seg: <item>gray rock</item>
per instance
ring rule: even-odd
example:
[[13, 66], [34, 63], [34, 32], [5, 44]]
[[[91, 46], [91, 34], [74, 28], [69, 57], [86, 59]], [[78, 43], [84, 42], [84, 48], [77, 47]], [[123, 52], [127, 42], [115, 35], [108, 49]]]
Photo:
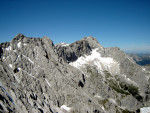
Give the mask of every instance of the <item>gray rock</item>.
[[[22, 34], [19, 34], [10, 42], [0, 44], [0, 108], [0, 112], [31, 113], [76, 113], [87, 113], [106, 113], [127, 112], [137, 111], [144, 106], [150, 106], [149, 95], [149, 73], [144, 71], [142, 67], [138, 65], [127, 55], [118, 48], [105, 48], [101, 46], [95, 38], [91, 37], [86, 37], [80, 40], [68, 45], [60, 44], [54, 45], [52, 41], [48, 37], [38, 38], [31, 38], [27, 37]], [[82, 57], [83, 60], [90, 56], [95, 48], [97, 53], [95, 54], [100, 54], [99, 57], [94, 59], [89, 61], [85, 64], [80, 66], [80, 68], [75, 67], [70, 63], [75, 63]], [[106, 68], [110, 62], [104, 64], [105, 60], [111, 59], [110, 61], [116, 62], [110, 69]], [[96, 67], [101, 65], [101, 68]], [[117, 74], [114, 73], [118, 70]], [[100, 65], [96, 65], [97, 62]]]

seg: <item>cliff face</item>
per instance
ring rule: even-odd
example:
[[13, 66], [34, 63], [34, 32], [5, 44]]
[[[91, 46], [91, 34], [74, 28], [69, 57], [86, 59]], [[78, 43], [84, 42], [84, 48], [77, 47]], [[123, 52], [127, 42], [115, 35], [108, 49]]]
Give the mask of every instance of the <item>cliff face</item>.
[[71, 44], [60, 44], [54, 45], [52, 41], [48, 37], [38, 38], [30, 38], [25, 36], [21, 34], [19, 34], [10, 42], [0, 44], [0, 111], [5, 113], [10, 112], [21, 113], [22, 111], [25, 113], [57, 113], [55, 112], [62, 113], [100, 113], [102, 112], [107, 113], [126, 112], [124, 111], [134, 112], [138, 112], [141, 107], [146, 106], [150, 106], [149, 95], [149, 72], [145, 71], [143, 68], [138, 65], [127, 55], [118, 48], [105, 48], [101, 46], [95, 38], [91, 37], [86, 37], [82, 39]]

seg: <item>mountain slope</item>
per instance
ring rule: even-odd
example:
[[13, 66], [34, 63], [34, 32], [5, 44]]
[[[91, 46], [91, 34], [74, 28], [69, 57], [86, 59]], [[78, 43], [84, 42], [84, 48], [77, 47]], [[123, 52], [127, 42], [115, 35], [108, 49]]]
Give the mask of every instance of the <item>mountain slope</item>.
[[22, 111], [25, 113], [44, 113], [49, 112], [54, 113], [58, 112], [59, 113], [98, 113], [105, 112], [103, 113], [130, 112], [138, 112], [141, 107], [150, 105], [149, 98], [149, 73], [146, 72], [138, 65], [127, 55], [118, 48], [105, 48], [101, 46], [95, 38], [91, 37], [86, 37], [82, 39], [71, 44], [60, 44], [54, 45], [52, 41], [48, 37], [38, 38], [30, 38], [25, 36], [21, 34], [19, 34], [10, 42], [0, 44], [0, 85], [1, 89], [0, 98], [0, 108], [1, 112], [12, 112], [21, 113]]

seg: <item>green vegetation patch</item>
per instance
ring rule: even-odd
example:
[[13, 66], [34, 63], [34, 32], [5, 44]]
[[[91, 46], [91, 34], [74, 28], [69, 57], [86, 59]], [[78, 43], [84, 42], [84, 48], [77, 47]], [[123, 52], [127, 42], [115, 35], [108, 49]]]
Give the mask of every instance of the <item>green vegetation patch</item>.
[[123, 110], [122, 109], [122, 113], [135, 113], [135, 112], [127, 110], [127, 109]]
[[141, 95], [139, 93], [138, 87], [134, 86], [132, 85], [134, 84], [130, 84], [120, 83], [121, 88], [127, 91], [139, 101], [142, 101], [143, 99]]
[[109, 80], [109, 86], [117, 92], [122, 94], [129, 95], [129, 93], [123, 89], [119, 87], [119, 85], [115, 82], [113, 80]]

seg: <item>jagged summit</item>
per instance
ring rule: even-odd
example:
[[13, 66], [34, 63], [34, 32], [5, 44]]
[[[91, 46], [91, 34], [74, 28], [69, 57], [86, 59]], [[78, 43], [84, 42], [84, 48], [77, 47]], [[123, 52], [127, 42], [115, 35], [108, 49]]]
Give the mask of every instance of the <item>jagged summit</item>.
[[[90, 48], [95, 48], [99, 47], [103, 48], [96, 39], [97, 38], [95, 38], [91, 36], [87, 37], [85, 37], [82, 39], [71, 44], [64, 43], [58, 44], [56, 44], [56, 46], [60, 45], [58, 46], [65, 46], [63, 47], [68, 46], [73, 46], [79, 44], [80, 47], [82, 43], [84, 47], [85, 46], [90, 46]], [[39, 39], [45, 40], [51, 43], [53, 43], [52, 39], [51, 41], [49, 37], [45, 36], [41, 38], [26, 37], [24, 34], [19, 33], [19, 34], [14, 37], [13, 39], [13, 43], [17, 41], [17, 42], [22, 41], [24, 42], [29, 40], [32, 39], [34, 40]], [[86, 44], [86, 45], [83, 44], [87, 43]]]
[[16, 35], [13, 40], [18, 40], [18, 41], [23, 39], [25, 36], [26, 38], [26, 36], [20, 33]]
[[25, 36], [21, 33], [18, 34], [14, 37], [17, 38], [23, 37]]
[[56, 48], [58, 52], [58, 56], [63, 58], [64, 61], [69, 63], [70, 62], [74, 62], [72, 61], [78, 60], [76, 59], [84, 55], [88, 55], [91, 54], [92, 49], [98, 48], [103, 49], [103, 48], [98, 42], [96, 39], [97, 38], [89, 37], [84, 37], [84, 38], [73, 43], [69, 44], [61, 43], [56, 45]]
[[76, 43], [81, 43], [86, 42], [92, 49], [95, 48], [100, 48], [98, 47], [103, 48], [99, 43], [96, 38], [95, 38], [91, 36], [87, 37], [85, 37], [80, 40], [73, 43], [74, 45], [74, 43], [78, 44]]
[[23, 34], [20, 33], [16, 35], [13, 39], [14, 40], [21, 41], [25, 38], [30, 39], [34, 39], [32, 40], [36, 39], [34, 40], [39, 39], [48, 40], [52, 41], [49, 37], [45, 36], [44, 36], [41, 38], [37, 38], [33, 37], [35, 38], [31, 37], [28, 37]]
[[80, 40], [85, 40], [89, 42], [89, 43], [93, 41], [93, 42], [98, 43], [99, 43], [96, 38], [92, 37], [93, 36], [87, 36], [89, 37], [85, 37]]
[[26, 36], [20, 33], [19, 34], [15, 36], [11, 42], [12, 45], [15, 44], [17, 45], [19, 42], [21, 46], [23, 44], [24, 45], [29, 44], [29, 46], [32, 42], [34, 46], [34, 44], [37, 45], [39, 44], [39, 42], [43, 42], [43, 45], [45, 43], [47, 45], [55, 46], [54, 45], [53, 41], [49, 38], [50, 37], [45, 36], [41, 38], [29, 37]]
[[82, 39], [71, 44], [60, 44], [54, 45], [52, 41], [48, 37], [38, 38], [30, 38], [25, 36], [21, 34], [19, 34], [10, 42], [0, 44], [0, 112], [5, 113], [9, 112], [16, 113], [39, 113], [37, 112], [46, 113], [107, 113], [114, 113], [118, 112], [122, 113], [127, 112], [140, 112], [141, 107], [146, 107], [150, 106], [150, 72], [146, 69], [138, 65], [127, 55], [118, 48], [103, 48], [94, 37], [86, 37]]

